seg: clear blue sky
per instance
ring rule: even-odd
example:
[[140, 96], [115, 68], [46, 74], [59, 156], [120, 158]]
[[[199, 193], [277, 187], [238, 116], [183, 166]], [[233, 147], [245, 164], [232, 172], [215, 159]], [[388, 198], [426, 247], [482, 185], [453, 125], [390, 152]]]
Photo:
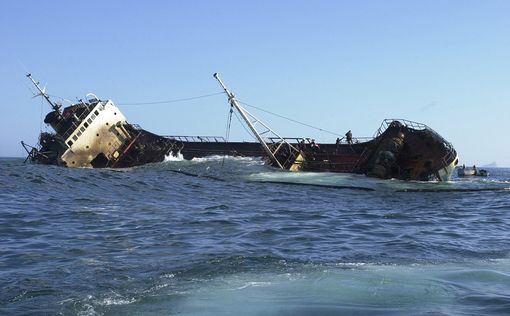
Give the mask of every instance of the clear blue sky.
[[[228, 109], [226, 98], [222, 95], [181, 103], [138, 106], [121, 104], [131, 102], [168, 100], [220, 92], [219, 86], [211, 75], [217, 71], [240, 100], [315, 126], [343, 134], [350, 128], [356, 136], [372, 136], [384, 118], [404, 118], [427, 124], [453, 143], [461, 158], [461, 163], [481, 165], [496, 162], [500, 166], [510, 166], [510, 1], [238, 1], [0, 1], [0, 90], [2, 94], [0, 124], [0, 156], [24, 156], [19, 140], [36, 143], [41, 123], [41, 100], [32, 98], [25, 75], [27, 69], [43, 84], [47, 83], [48, 93], [76, 100], [91, 91], [104, 99], [111, 99], [119, 105], [130, 122], [139, 124], [150, 131], [167, 135], [224, 135]], [[322, 142], [334, 142], [334, 136], [254, 111], [283, 136], [313, 137]], [[246, 140], [251, 139], [236, 121], [231, 132], [231, 139]], [[44, 114], [50, 108], [44, 103]]]

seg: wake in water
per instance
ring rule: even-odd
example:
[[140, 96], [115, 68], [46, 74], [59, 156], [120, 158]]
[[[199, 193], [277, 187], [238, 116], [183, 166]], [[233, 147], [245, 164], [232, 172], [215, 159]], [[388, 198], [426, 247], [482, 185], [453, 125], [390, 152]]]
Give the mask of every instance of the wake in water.
[[[456, 306], [461, 313], [473, 313], [474, 306], [460, 306], [467, 302], [478, 303], [484, 307], [476, 307], [478, 314], [503, 313], [509, 311], [503, 306], [509, 302], [509, 297], [500, 291], [510, 280], [510, 275], [499, 272], [509, 268], [508, 259], [498, 261], [473, 263], [462, 266], [448, 264], [440, 265], [378, 265], [370, 264], [304, 265], [292, 270], [279, 273], [270, 272], [244, 273], [222, 276], [208, 281], [202, 286], [187, 293], [185, 301], [173, 300], [182, 310], [194, 310], [200, 313], [207, 313], [211, 310], [241, 314], [248, 310], [253, 314], [314, 315], [350, 315], [385, 314], [395, 315], [428, 314], [435, 311], [439, 312], [442, 306]], [[488, 301], [486, 296], [491, 296], [493, 301]]]
[[[144, 315], [148, 309], [154, 311], [153, 303], [157, 303], [158, 314], [203, 315], [216, 314], [227, 315], [344, 315], [387, 315], [434, 314], [443, 315], [444, 306], [455, 306], [457, 313], [471, 315], [506, 314], [509, 297], [505, 293], [510, 276], [500, 271], [508, 271], [509, 260], [496, 260], [467, 263], [461, 266], [454, 264], [439, 264], [385, 265], [358, 263], [320, 264], [308, 264], [280, 261], [267, 263], [267, 268], [256, 272], [244, 271], [239, 265], [242, 261], [233, 260], [231, 268], [239, 271], [211, 276], [195, 275], [193, 282], [182, 280], [173, 274], [161, 276], [155, 279], [152, 287], [121, 294], [113, 291], [102, 295], [90, 296], [75, 304], [78, 309], [92, 315], [113, 309], [120, 311], [128, 307], [131, 313]], [[185, 290], [178, 290], [179, 281]]]
[[179, 153], [177, 157], [172, 156], [167, 158], [159, 167], [168, 168], [174, 171], [192, 176], [214, 178], [222, 181], [231, 180], [236, 180], [301, 186], [305, 185], [336, 189], [348, 189], [352, 190], [402, 192], [465, 192], [488, 191], [510, 191], [510, 180], [499, 176], [498, 172], [490, 172], [495, 175], [488, 178], [473, 177], [469, 178], [460, 178], [453, 176], [451, 181], [445, 182], [431, 181], [427, 182], [417, 181], [405, 181], [392, 179], [383, 180], [356, 174], [323, 172], [293, 172], [281, 170], [265, 165], [263, 159], [250, 157], [214, 156], [202, 158], [195, 158], [191, 161], [183, 159]]

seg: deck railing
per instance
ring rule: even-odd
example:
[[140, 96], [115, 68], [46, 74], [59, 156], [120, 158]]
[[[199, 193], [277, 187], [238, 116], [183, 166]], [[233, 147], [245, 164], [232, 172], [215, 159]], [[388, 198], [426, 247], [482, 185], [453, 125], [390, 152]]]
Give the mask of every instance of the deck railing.
[[169, 139], [182, 141], [191, 142], [226, 142], [225, 138], [221, 136], [164, 136], [165, 138], [169, 138]]
[[[311, 143], [312, 139], [308, 137], [304, 138], [300, 137], [283, 137], [283, 139], [292, 144], [297, 143], [304, 139], [306, 144], [307, 144]], [[373, 137], [354, 137], [353, 136], [352, 141], [353, 144], [366, 142], [369, 141], [373, 139]], [[277, 138], [268, 138], [268, 140], [272, 143], [276, 143], [281, 139]], [[340, 141], [341, 144], [347, 144], [347, 140], [345, 138], [341, 138]], [[330, 142], [332, 143], [322, 143], [325, 144], [335, 144], [335, 142]]]

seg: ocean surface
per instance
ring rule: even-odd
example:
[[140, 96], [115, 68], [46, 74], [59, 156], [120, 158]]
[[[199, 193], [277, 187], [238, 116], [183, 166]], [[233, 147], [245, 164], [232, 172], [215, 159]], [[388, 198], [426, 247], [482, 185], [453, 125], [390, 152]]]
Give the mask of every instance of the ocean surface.
[[249, 158], [212, 157], [191, 161], [173, 158], [161, 163], [123, 170], [72, 169], [50, 166], [23, 164], [23, 159], [0, 159], [0, 315], [351, 315], [510, 315], [510, 169], [489, 169], [490, 177], [453, 178], [445, 184], [372, 179], [358, 175], [323, 173], [289, 173], [266, 167], [260, 160]]

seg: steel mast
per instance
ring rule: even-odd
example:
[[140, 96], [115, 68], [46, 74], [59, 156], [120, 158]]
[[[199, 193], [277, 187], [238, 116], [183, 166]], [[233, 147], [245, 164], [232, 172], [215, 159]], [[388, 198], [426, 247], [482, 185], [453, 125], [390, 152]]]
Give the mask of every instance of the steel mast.
[[46, 100], [51, 106], [55, 111], [60, 112], [60, 106], [54, 103], [50, 100], [48, 95], [46, 93], [44, 88], [41, 89], [38, 82], [35, 81], [30, 73], [25, 76], [30, 79], [39, 92], [39, 93], [34, 96], [35, 97], [39, 96], [43, 96]]
[[[289, 147], [289, 151], [294, 152], [294, 158], [296, 158], [293, 163], [293, 164], [298, 160], [297, 157], [301, 157], [299, 163], [301, 163], [303, 158], [300, 154], [300, 151], [293, 146], [289, 143], [282, 137], [275, 132], [269, 127], [254, 116], [241, 106], [240, 106], [233, 93], [229, 91], [225, 85], [219, 77], [218, 73], [214, 73], [214, 78], [217, 79], [227, 95], [230, 105], [238, 111], [247, 125], [260, 143], [265, 151], [271, 159], [272, 161], [276, 163], [279, 168], [284, 169], [285, 168], [275, 155], [282, 147], [285, 143]], [[280, 141], [280, 143], [274, 151], [271, 150], [266, 142], [262, 136], [262, 134], [270, 133], [269, 132], [275, 135]], [[259, 134], [253, 123], [259, 123], [267, 130]], [[295, 167], [290, 170], [298, 170], [300, 167]], [[249, 117], [251, 117], [255, 120], [252, 122]]]

